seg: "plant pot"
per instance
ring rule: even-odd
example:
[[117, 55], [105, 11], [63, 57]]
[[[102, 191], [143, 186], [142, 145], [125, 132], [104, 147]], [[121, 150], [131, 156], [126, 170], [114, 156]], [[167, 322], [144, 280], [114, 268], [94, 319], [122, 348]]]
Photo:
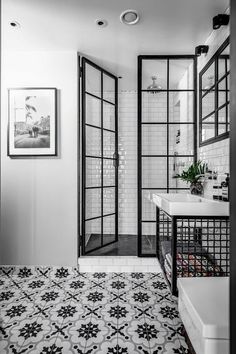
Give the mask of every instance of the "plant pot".
[[194, 195], [199, 195], [203, 194], [203, 186], [201, 182], [194, 182], [196, 183], [191, 183], [190, 186], [190, 193]]

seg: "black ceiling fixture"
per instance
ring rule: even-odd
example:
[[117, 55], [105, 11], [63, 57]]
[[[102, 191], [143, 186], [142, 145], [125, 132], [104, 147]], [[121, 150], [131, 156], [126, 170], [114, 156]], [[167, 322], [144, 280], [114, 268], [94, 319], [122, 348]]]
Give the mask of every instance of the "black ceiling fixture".
[[202, 54], [207, 54], [209, 49], [209, 46], [207, 45], [200, 45], [196, 47], [195, 48], [195, 54], [196, 56], [200, 56]]
[[217, 16], [213, 17], [213, 28], [214, 30], [219, 29], [223, 24], [224, 26], [228, 25], [230, 16], [227, 14], [218, 14]]

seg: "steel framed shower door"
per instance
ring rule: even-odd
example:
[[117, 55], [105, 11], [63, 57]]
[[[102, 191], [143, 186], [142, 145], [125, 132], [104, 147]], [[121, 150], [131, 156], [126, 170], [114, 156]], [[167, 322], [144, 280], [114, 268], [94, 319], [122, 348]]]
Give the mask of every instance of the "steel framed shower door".
[[118, 167], [119, 163], [118, 146], [118, 80], [116, 76], [84, 57], [82, 57], [82, 66], [80, 67], [81, 79], [81, 153], [82, 185], [81, 192], [82, 196], [80, 208], [81, 210], [81, 253], [84, 255], [118, 241]]

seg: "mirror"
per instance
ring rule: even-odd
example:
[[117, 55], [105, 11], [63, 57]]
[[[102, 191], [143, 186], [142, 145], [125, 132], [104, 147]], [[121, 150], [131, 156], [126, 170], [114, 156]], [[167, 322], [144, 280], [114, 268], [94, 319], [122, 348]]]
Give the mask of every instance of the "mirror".
[[229, 36], [219, 49], [213, 56], [199, 74], [199, 131], [200, 135], [199, 144], [201, 146], [209, 144], [229, 137], [230, 124], [229, 115], [230, 73], [230, 61], [229, 40]]

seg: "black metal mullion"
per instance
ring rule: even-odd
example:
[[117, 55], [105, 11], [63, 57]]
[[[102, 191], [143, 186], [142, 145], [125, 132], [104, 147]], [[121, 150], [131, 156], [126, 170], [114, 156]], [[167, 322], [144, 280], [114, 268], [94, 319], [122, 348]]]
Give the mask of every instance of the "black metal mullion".
[[141, 93], [142, 85], [142, 60], [141, 56], [138, 56], [138, 103], [137, 101], [138, 107], [137, 106], [138, 114], [138, 128], [137, 126], [138, 134], [138, 143], [137, 148], [138, 152], [137, 157], [138, 170], [137, 179], [138, 192], [137, 196], [138, 206], [138, 257], [142, 256], [142, 221], [141, 223], [142, 217], [142, 160], [141, 156], [142, 152], [142, 123], [141, 125], [142, 119], [142, 91]]
[[[86, 126], [87, 126], [97, 129], [101, 130], [102, 128], [98, 126], [87, 123], [86, 122]], [[107, 128], [103, 128], [103, 130], [113, 133], [115, 133], [115, 131]]]
[[85, 82], [86, 78], [85, 65], [85, 60], [86, 59], [82, 58], [82, 109], [82, 160], [82, 212], [81, 210], [82, 218], [82, 254], [85, 254], [86, 250], [85, 249], [85, 240], [86, 226], [85, 222], [86, 216], [86, 190], [85, 192], [86, 181], [86, 130], [85, 124], [86, 118], [86, 113]]
[[[141, 190], [165, 190], [168, 188], [164, 187], [142, 187]], [[189, 188], [181, 187], [183, 188], [179, 187], [175, 187], [177, 188], [173, 187], [169, 187], [169, 190], [189, 190]]]
[[219, 103], [218, 96], [218, 70], [219, 66], [218, 64], [218, 60], [215, 60], [215, 81], [216, 85], [215, 94], [215, 137], [219, 136], [218, 135], [218, 101]]
[[80, 56], [77, 52], [77, 103], [78, 101], [77, 110], [77, 163], [77, 211], [78, 215], [77, 228], [77, 241], [78, 239], [77, 248], [77, 257], [79, 258], [81, 254], [82, 248], [82, 238], [81, 225], [82, 227], [81, 218], [81, 154], [81, 116], [80, 112], [81, 102], [81, 79], [80, 81], [81, 73], [81, 65]]
[[[228, 102], [229, 95], [228, 92], [228, 77], [229, 73], [228, 75], [226, 74], [225, 78], [225, 82], [226, 96], [226, 102]], [[229, 129], [228, 122], [228, 112], [229, 108], [227, 104], [226, 109], [226, 133]], [[228, 67], [227, 58], [225, 60], [225, 71], [227, 74]]]
[[[114, 103], [103, 98], [103, 102], [107, 103], [114, 106], [117, 104], [115, 103]], [[116, 77], [115, 82], [117, 79]]]
[[183, 154], [176, 155], [172, 154], [164, 154], [160, 155], [141, 155], [142, 158], [147, 158], [151, 157], [149, 158], [156, 157], [177, 157], [175, 156], [180, 157], [194, 157], [194, 154], [183, 155]]
[[[86, 94], [99, 100], [101, 100], [101, 97], [98, 96], [90, 92], [86, 91], [85, 92]], [[115, 103], [114, 103], [103, 98], [103, 102], [105, 102], [111, 105], [115, 106]], [[102, 68], [101, 70], [100, 68], [101, 72], [103, 72]]]
[[115, 215], [115, 213], [108, 213], [110, 214], [106, 214], [102, 216], [102, 215], [94, 217], [92, 217], [84, 220], [89, 221], [97, 219], [101, 219], [99, 218], [103, 219], [101, 218]]
[[92, 187], [94, 186], [86, 187], [84, 188], [86, 189], [97, 189], [112, 188], [116, 188], [116, 185], [112, 185], [110, 186], [96, 186]]
[[193, 147], [194, 151], [193, 150], [194, 156], [194, 162], [197, 162], [197, 57], [195, 56], [193, 60], [193, 85], [194, 90], [193, 103], [193, 120], [194, 124], [193, 131], [193, 139], [194, 139], [193, 143]]
[[[142, 125], [167, 125], [170, 123], [164, 122], [141, 122]], [[192, 122], [172, 122], [169, 124], [174, 125], [193, 125], [195, 124], [194, 121]]]
[[[169, 59], [167, 59], [167, 154], [170, 154], [169, 153], [169, 63]], [[167, 193], [169, 193], [169, 156], [167, 155]]]
[[101, 159], [101, 187], [102, 185], [101, 194], [101, 216], [102, 214], [101, 223], [101, 246], [103, 246], [104, 237], [103, 236], [103, 217], [104, 219], [103, 211], [104, 213], [103, 207], [104, 209], [103, 200], [104, 195], [103, 190], [103, 182], [104, 166], [103, 159], [104, 155], [104, 151], [103, 130], [103, 90], [103, 73], [104, 72], [100, 71], [101, 79], [101, 103], [100, 101], [101, 107]]
[[[212, 85], [209, 89], [205, 90], [204, 94], [202, 94], [202, 98], [203, 98], [208, 94], [214, 91], [216, 91], [216, 84], [217, 84], [215, 81], [214, 85]], [[202, 92], [204, 91], [203, 89]]]
[[[202, 118], [201, 120], [202, 114], [202, 90], [201, 92], [202, 84], [202, 77], [203, 76], [199, 75], [199, 85], [198, 89], [199, 105], [199, 146], [202, 142]], [[197, 132], [197, 127], [196, 130]]]
[[115, 158], [109, 157], [104, 157], [92, 155], [87, 155], [84, 157], [89, 158], [94, 158], [104, 160], [108, 159], [106, 160], [117, 160]]
[[115, 241], [118, 241], [118, 231], [119, 233], [118, 224], [119, 224], [118, 221], [119, 216], [118, 213], [118, 206], [119, 208], [118, 199], [119, 195], [118, 194], [118, 180], [119, 164], [118, 145], [118, 80], [119, 79], [115, 78], [115, 154], [117, 160], [115, 166], [115, 186], [116, 184], [115, 193]]
[[163, 92], [186, 92], [184, 91], [189, 92], [194, 92], [194, 89], [142, 89], [141, 92], [154, 92], [152, 93], [158, 92], [156, 93]]

